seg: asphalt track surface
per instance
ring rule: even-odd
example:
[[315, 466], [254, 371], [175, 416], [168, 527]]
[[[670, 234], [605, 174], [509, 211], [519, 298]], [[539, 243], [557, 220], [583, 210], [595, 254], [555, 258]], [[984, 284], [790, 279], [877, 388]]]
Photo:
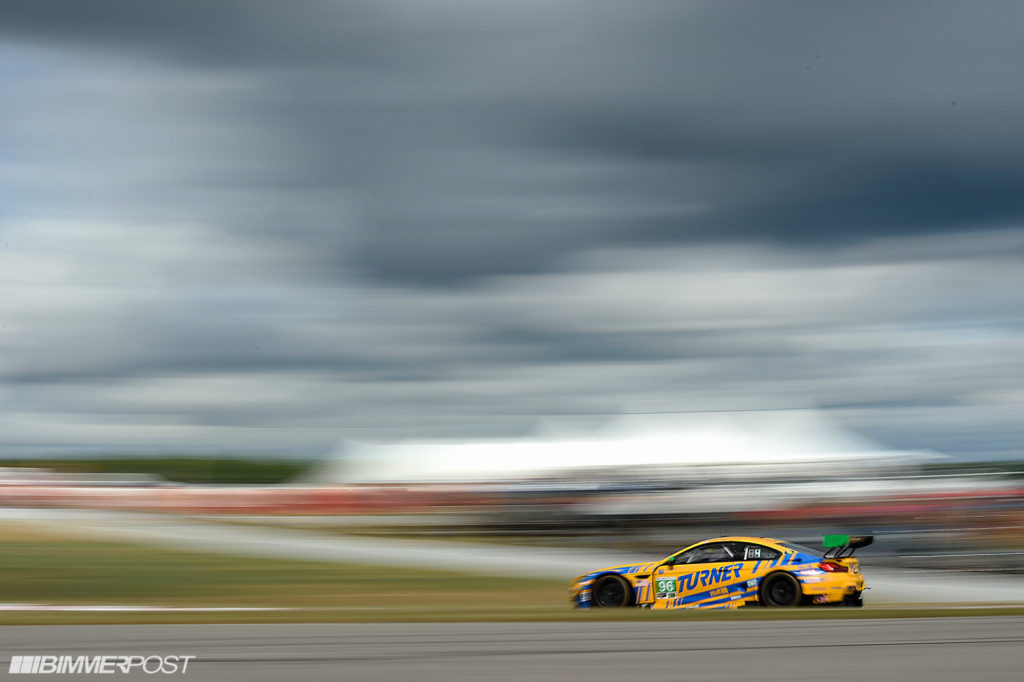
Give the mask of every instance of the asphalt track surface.
[[[0, 668], [6, 676], [11, 655], [195, 655], [184, 675], [117, 674], [115, 678], [237, 681], [326, 680], [443, 682], [583, 679], [593, 682], [631, 680], [767, 681], [818, 678], [831, 680], [903, 680], [956, 681], [1019, 680], [1024, 669], [1024, 617], [992, 617], [829, 621], [659, 622], [383, 624], [60, 626], [0, 627]], [[47, 679], [80, 679], [84, 676], [47, 675]]]

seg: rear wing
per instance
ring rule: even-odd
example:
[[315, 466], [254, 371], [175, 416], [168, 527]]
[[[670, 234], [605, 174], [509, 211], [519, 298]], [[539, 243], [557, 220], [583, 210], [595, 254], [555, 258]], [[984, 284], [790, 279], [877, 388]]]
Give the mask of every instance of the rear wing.
[[874, 536], [858, 536], [852, 537], [848, 535], [825, 535], [823, 545], [826, 549], [824, 557], [837, 559], [846, 556], [851, 556], [856, 549], [870, 545], [874, 540]]

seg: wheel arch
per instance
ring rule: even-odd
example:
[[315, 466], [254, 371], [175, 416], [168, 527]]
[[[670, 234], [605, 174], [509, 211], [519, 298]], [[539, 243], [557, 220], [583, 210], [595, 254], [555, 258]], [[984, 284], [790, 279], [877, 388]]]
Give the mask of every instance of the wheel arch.
[[768, 582], [771, 577], [779, 575], [787, 575], [793, 579], [797, 586], [799, 596], [796, 603], [799, 605], [803, 603], [806, 597], [803, 591], [803, 584], [795, 573], [789, 570], [774, 570], [758, 578], [757, 597], [757, 601], [760, 606], [765, 606], [762, 591], [764, 585]]
[[636, 606], [636, 597], [635, 586], [631, 580], [624, 574], [613, 571], [604, 571], [595, 576], [591, 584], [592, 601], [594, 590], [601, 580], [608, 577], [613, 577], [622, 580], [627, 587], [627, 602], [624, 607], [632, 607]]

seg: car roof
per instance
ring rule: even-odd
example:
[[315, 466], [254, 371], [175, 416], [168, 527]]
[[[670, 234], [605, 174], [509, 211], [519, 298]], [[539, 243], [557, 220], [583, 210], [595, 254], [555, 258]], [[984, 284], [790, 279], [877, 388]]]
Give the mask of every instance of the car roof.
[[757, 544], [763, 544], [778, 545], [783, 541], [776, 539], [764, 537], [742, 536], [725, 536], [712, 538], [693, 544], [702, 544], [712, 542], [747, 542]]
[[[743, 536], [722, 536], [703, 540], [690, 544], [674, 553], [678, 554], [706, 544], [718, 542], [743, 542], [769, 546], [779, 551], [784, 552], [794, 551], [794, 548], [787, 546], [783, 540], [765, 537]], [[817, 555], [819, 552], [813, 552]]]

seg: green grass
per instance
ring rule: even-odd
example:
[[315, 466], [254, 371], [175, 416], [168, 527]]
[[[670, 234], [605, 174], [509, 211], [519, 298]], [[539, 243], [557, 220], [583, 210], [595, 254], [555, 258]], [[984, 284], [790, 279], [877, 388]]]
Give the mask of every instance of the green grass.
[[152, 474], [174, 482], [204, 484], [275, 484], [288, 481], [307, 470], [313, 463], [309, 460], [275, 459], [264, 457], [164, 455], [148, 457], [119, 456], [84, 458], [48, 459], [12, 459], [0, 460], [0, 467], [39, 467], [67, 473], [85, 473], [98, 475], [123, 473]]
[[242, 613], [122, 613], [0, 612], [0, 625], [109, 624], [274, 623], [363, 622], [571, 622], [697, 621], [702, 622], [842, 620], [962, 617], [1024, 616], [1024, 607], [1000, 608], [930, 609], [910, 608], [888, 609], [752, 609], [735, 612], [725, 611], [679, 611], [657, 612], [634, 609], [618, 611], [573, 611], [565, 608], [488, 610], [463, 608], [453, 606], [427, 610], [365, 611], [332, 609]]
[[284, 610], [236, 613], [86, 612], [26, 612], [0, 611], [0, 624], [262, 622], [309, 622], [376, 621], [380, 622], [669, 620], [680, 619], [735, 620], [1024, 615], [1024, 608], [896, 608], [772, 610], [752, 609], [735, 612], [655, 612], [634, 609], [573, 611], [569, 608], [565, 583], [424, 570], [412, 565], [401, 568], [268, 559], [253, 559], [152, 548], [129, 544], [60, 538], [26, 524], [0, 524], [0, 603], [31, 603], [73, 605], [222, 606], [276, 607]]
[[[396, 568], [290, 560], [254, 559], [144, 547], [128, 544], [51, 537], [11, 525], [0, 526], [0, 602], [59, 604], [129, 604], [159, 606], [236, 606], [281, 607], [300, 610], [336, 610], [343, 615], [380, 614], [388, 620], [440, 612], [464, 613], [543, 612], [567, 608], [567, 585], [558, 582], [425, 570], [412, 566]], [[0, 621], [26, 620], [21, 614], [0, 611]], [[71, 620], [75, 614], [38, 614]], [[274, 619], [289, 618], [292, 613], [272, 612]], [[261, 614], [244, 614], [248, 620]]]

